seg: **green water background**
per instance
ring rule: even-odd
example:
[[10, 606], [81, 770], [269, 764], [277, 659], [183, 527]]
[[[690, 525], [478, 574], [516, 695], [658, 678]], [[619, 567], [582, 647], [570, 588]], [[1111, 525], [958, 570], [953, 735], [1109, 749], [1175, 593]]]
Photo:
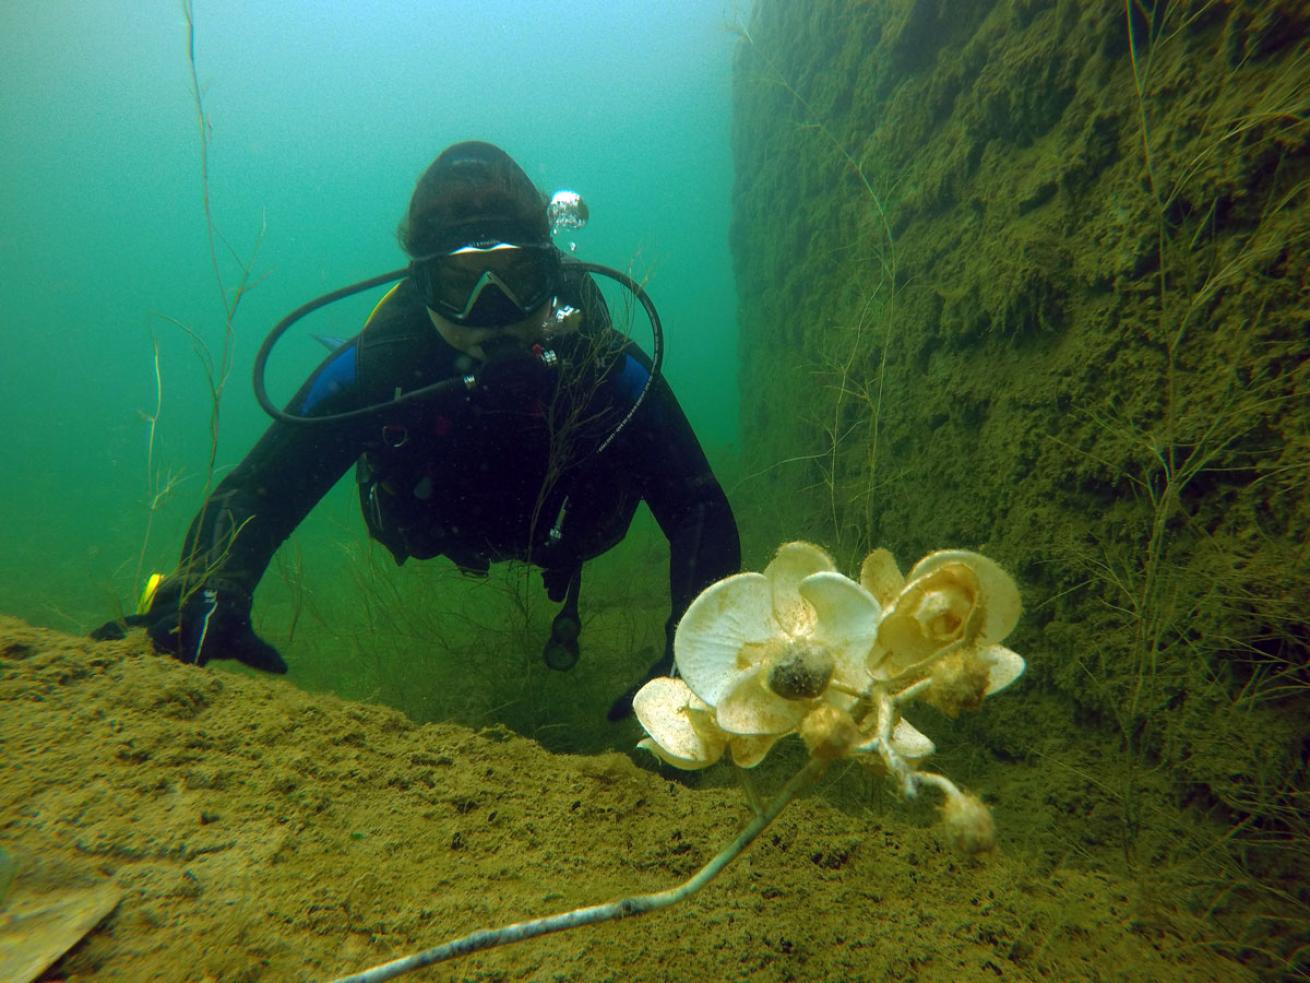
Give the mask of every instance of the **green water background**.
[[[266, 330], [291, 308], [324, 291], [403, 264], [393, 233], [416, 177], [442, 148], [458, 139], [487, 139], [506, 147], [545, 191], [569, 186], [591, 204], [592, 225], [575, 236], [578, 257], [631, 270], [645, 281], [665, 320], [668, 374], [710, 454], [721, 461], [737, 440], [736, 325], [728, 240], [730, 194], [729, 87], [735, 11], [716, 0], [694, 2], [206, 3], [195, 5], [195, 56], [210, 128], [209, 185], [224, 279], [232, 287], [257, 241], [256, 286], [241, 302], [217, 454], [218, 475], [238, 462], [268, 423], [250, 395], [251, 360]], [[0, 304], [4, 350], [0, 365], [4, 473], [0, 494], [0, 610], [42, 625], [82, 632], [134, 602], [139, 570], [169, 569], [205, 486], [210, 401], [203, 368], [183, 323], [217, 354], [223, 339], [222, 306], [206, 247], [196, 112], [190, 87], [184, 14], [174, 0], [65, 2], [0, 14]], [[316, 601], [323, 625], [357, 614], [351, 562], [367, 553], [350, 480], [342, 481], [295, 536], [295, 587]], [[269, 378], [275, 400], [285, 398], [324, 354], [308, 333], [350, 336], [376, 297], [367, 297], [306, 322], [279, 350]], [[265, 586], [256, 604], [256, 623], [284, 647], [290, 644], [276, 588]], [[162, 396], [153, 452], [147, 451], [156, 398], [152, 345], [158, 343]], [[155, 513], [144, 552], [150, 499], [173, 476], [180, 480]], [[642, 568], [649, 591], [667, 597], [662, 570]], [[658, 631], [664, 599], [656, 597], [644, 636]]]

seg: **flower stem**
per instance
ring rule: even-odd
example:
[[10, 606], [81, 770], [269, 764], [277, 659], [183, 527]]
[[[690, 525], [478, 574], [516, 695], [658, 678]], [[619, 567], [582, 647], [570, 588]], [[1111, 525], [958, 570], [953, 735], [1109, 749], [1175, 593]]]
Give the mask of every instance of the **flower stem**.
[[488, 930], [481, 930], [424, 951], [333, 981], [333, 983], [378, 983], [422, 967], [478, 951], [501, 946], [542, 935], [606, 921], [639, 915], [673, 905], [700, 890], [751, 844], [797, 794], [821, 775], [828, 763], [812, 757], [753, 820], [745, 826], [733, 841], [685, 882], [675, 887], [651, 894], [639, 895]]

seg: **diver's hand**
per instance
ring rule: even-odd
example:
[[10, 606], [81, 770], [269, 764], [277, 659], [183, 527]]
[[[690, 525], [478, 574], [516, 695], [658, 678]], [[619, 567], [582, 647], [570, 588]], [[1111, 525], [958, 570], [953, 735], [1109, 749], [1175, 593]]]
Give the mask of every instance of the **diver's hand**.
[[189, 595], [178, 610], [176, 592], [161, 589], [148, 613], [110, 622], [93, 631], [91, 637], [100, 640], [123, 637], [127, 628], [144, 626], [155, 648], [183, 662], [202, 666], [212, 659], [235, 659], [256, 669], [279, 674], [286, 673], [287, 667], [277, 650], [254, 634], [250, 621], [250, 600], [242, 591], [203, 587]]
[[669, 644], [664, 655], [659, 660], [652, 664], [643, 678], [614, 701], [607, 714], [607, 719], [613, 723], [625, 719], [633, 713], [632, 703], [636, 694], [645, 683], [654, 678], [671, 675], [673, 667], [673, 651]]

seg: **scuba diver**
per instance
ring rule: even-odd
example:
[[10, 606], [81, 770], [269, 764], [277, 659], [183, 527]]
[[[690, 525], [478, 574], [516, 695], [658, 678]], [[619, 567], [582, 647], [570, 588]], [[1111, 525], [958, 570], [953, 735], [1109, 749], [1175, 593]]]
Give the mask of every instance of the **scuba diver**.
[[[405, 268], [328, 294], [293, 312], [269, 334], [255, 362], [255, 395], [275, 420], [247, 456], [215, 487], [189, 528], [178, 569], [158, 586], [145, 611], [102, 625], [92, 637], [121, 638], [129, 627], [144, 626], [156, 648], [192, 665], [226, 657], [275, 674], [288, 670], [278, 651], [253, 632], [251, 598], [276, 549], [353, 463], [367, 530], [397, 561], [445, 556], [466, 573], [485, 575], [493, 561], [518, 560], [540, 567], [549, 599], [562, 603], [542, 655], [553, 669], [571, 669], [579, 654], [578, 602], [583, 562], [612, 548], [625, 536], [637, 505], [644, 499], [669, 542], [671, 607], [664, 653], [646, 677], [671, 673], [673, 629], [692, 599], [707, 585], [740, 569], [740, 539], [729, 503], [675, 397], [658, 370], [663, 347], [657, 313], [642, 288], [619, 271], [570, 259], [552, 242], [553, 227], [576, 227], [585, 221], [585, 205], [567, 192], [549, 203], [507, 153], [488, 143], [464, 141], [443, 151], [418, 180], [398, 236], [410, 260]], [[282, 410], [271, 403], [262, 383], [269, 351], [290, 325], [322, 306], [390, 280], [399, 280], [375, 307], [357, 337], [338, 344]], [[613, 326], [593, 273], [613, 278], [633, 292], [651, 320], [654, 342], [650, 358]], [[612, 704], [610, 720], [626, 717], [639, 682]]]

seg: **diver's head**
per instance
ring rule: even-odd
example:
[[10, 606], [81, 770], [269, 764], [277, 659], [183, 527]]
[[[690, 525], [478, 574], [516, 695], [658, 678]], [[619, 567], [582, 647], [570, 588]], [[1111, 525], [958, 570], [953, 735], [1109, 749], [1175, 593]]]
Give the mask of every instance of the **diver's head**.
[[399, 232], [402, 244], [411, 257], [411, 273], [438, 329], [451, 344], [481, 358], [476, 339], [490, 332], [530, 335], [545, 319], [558, 286], [560, 257], [551, 240], [546, 201], [525, 173], [505, 152], [488, 143], [468, 142], [453, 145], [437, 157], [418, 182]]

